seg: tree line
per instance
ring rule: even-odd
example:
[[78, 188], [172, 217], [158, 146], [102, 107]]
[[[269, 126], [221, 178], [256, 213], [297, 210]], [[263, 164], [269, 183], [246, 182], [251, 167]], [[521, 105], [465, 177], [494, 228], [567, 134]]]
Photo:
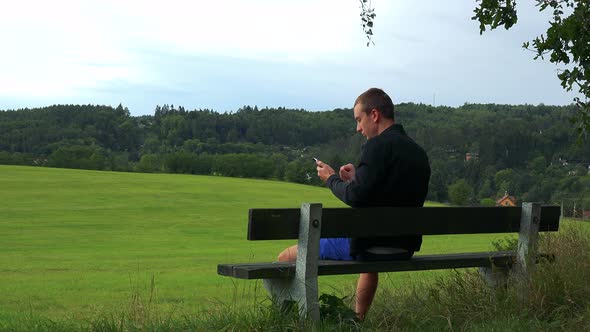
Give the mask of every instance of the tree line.
[[[320, 185], [311, 156], [316, 157], [336, 167], [357, 160], [364, 138], [356, 133], [351, 109], [338, 109], [322, 112], [311, 112], [300, 109], [243, 107], [235, 112], [221, 113], [206, 109], [189, 111], [181, 106], [167, 105], [157, 106], [153, 115], [131, 116], [129, 110], [121, 105], [116, 107], [89, 105], [55, 105], [50, 107], [0, 111], [0, 164], [28, 165], [103, 170], [197, 174], [272, 179]], [[460, 205], [493, 205], [497, 198], [507, 193], [523, 201], [556, 202], [577, 196], [579, 204], [590, 206], [590, 146], [587, 142], [577, 143], [568, 121], [576, 111], [575, 106], [468, 104], [458, 107], [449, 107], [407, 103], [396, 105], [396, 118], [406, 130], [428, 152], [432, 170], [428, 199]]]

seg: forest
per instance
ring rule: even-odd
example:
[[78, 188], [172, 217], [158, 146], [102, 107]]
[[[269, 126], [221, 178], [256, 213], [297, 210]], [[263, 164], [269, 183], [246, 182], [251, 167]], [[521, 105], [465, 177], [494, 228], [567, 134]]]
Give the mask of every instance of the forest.
[[[356, 163], [364, 138], [356, 132], [351, 109], [313, 112], [300, 109], [243, 107], [234, 112], [220, 113], [207, 109], [191, 110], [166, 104], [155, 108], [154, 115], [134, 116], [122, 104], [117, 107], [90, 105], [57, 105], [41, 108], [0, 111], [0, 164], [24, 165], [114, 171], [183, 173], [280, 180], [321, 186], [312, 157], [316, 157], [336, 168], [348, 162]], [[572, 209], [572, 203], [590, 208], [590, 142], [578, 142], [570, 120], [575, 114], [575, 106], [468, 104], [457, 107], [404, 103], [395, 107], [396, 120], [428, 153], [432, 171], [428, 199], [458, 205], [494, 205], [497, 199], [506, 194], [514, 196], [519, 202], [530, 201], [564, 204], [564, 210]]]

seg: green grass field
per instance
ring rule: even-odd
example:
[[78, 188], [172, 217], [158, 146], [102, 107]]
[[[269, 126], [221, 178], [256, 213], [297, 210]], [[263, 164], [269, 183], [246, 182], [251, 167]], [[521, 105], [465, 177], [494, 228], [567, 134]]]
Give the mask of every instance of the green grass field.
[[[133, 294], [140, 294], [148, 301], [151, 279], [155, 281], [155, 296], [158, 308], [164, 311], [187, 312], [201, 311], [212, 305], [250, 299], [255, 292], [259, 299], [266, 295], [257, 282], [237, 280], [216, 275], [216, 264], [221, 263], [274, 260], [279, 251], [294, 241], [250, 242], [246, 240], [247, 210], [253, 207], [299, 207], [302, 202], [322, 202], [325, 207], [344, 207], [327, 189], [274, 181], [186, 175], [125, 173], [25, 167], [0, 166], [0, 316], [32, 312], [49, 317], [82, 318], [106, 312], [117, 311], [129, 304]], [[506, 236], [478, 235], [426, 237], [420, 254], [490, 250], [492, 240]], [[356, 276], [321, 277], [321, 291], [343, 294], [352, 289]], [[410, 279], [430, 278], [438, 272], [391, 273], [381, 278], [381, 287], [395, 287]]]

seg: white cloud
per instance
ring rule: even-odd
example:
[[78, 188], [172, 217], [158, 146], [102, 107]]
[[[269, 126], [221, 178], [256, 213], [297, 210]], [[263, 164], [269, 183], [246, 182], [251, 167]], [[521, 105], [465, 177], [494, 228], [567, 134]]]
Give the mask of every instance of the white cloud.
[[76, 1], [21, 1], [8, 3], [0, 15], [0, 42], [7, 46], [0, 58], [0, 94], [11, 96], [66, 96], [73, 93], [76, 87], [92, 87], [104, 81], [120, 77], [132, 77], [133, 68], [125, 65], [130, 64], [130, 58], [110, 30], [103, 27], [107, 24], [86, 10]]

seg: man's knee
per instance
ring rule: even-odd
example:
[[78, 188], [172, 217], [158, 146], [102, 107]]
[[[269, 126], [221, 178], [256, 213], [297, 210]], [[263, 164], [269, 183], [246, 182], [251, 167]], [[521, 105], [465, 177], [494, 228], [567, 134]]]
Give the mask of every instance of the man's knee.
[[295, 261], [296, 259], [297, 251], [297, 247], [296, 245], [287, 248], [281, 252], [278, 256], [278, 261], [283, 262], [291, 261]]
[[278, 256], [278, 261], [282, 262], [287, 261], [289, 261], [289, 255], [287, 251], [288, 250], [283, 250]]

